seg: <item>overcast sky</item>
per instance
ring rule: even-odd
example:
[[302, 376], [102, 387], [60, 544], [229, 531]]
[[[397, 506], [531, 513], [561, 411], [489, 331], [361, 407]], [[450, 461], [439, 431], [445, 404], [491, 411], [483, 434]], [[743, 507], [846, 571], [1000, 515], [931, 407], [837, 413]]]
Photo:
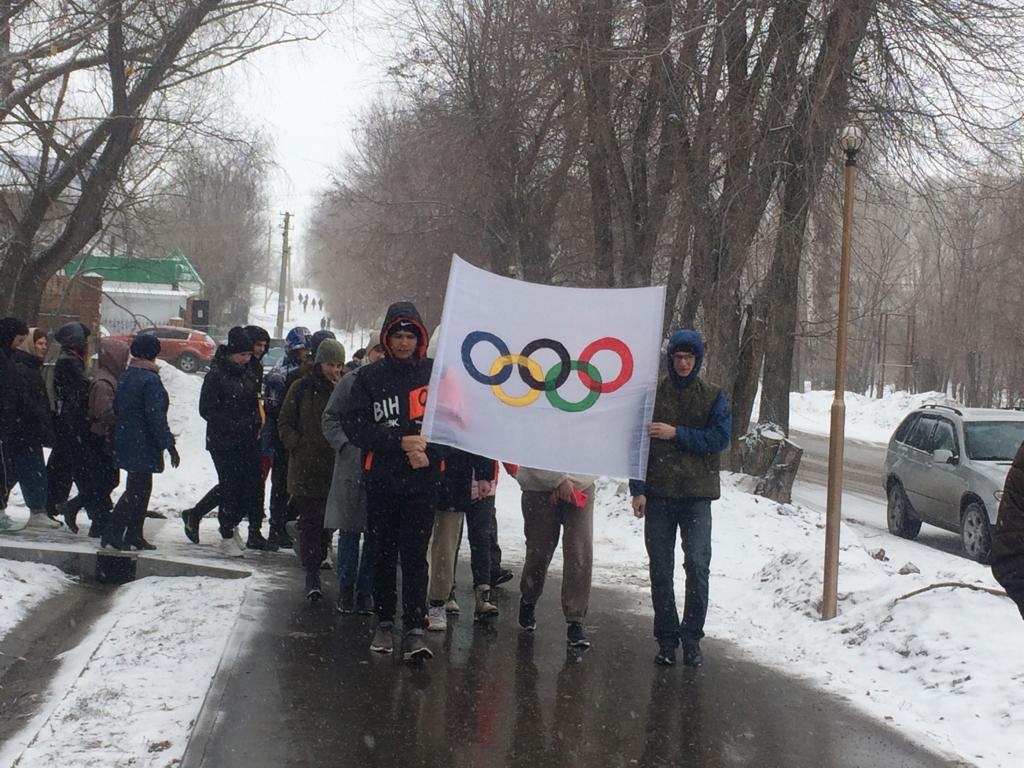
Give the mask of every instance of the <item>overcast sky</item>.
[[[276, 215], [287, 210], [295, 214], [293, 236], [296, 256], [301, 260], [302, 236], [318, 192], [327, 185], [331, 169], [339, 166], [345, 154], [354, 148], [353, 133], [361, 113], [377, 94], [386, 92], [388, 85], [384, 75], [387, 56], [394, 47], [383, 23], [384, 15], [372, 2], [356, 2], [358, 8], [341, 13], [329, 36], [316, 41], [284, 46], [258, 54], [239, 68], [238, 108], [265, 125], [275, 145], [275, 157], [280, 169], [274, 176], [271, 194], [272, 210]], [[280, 246], [280, 216], [275, 224], [275, 248]]]

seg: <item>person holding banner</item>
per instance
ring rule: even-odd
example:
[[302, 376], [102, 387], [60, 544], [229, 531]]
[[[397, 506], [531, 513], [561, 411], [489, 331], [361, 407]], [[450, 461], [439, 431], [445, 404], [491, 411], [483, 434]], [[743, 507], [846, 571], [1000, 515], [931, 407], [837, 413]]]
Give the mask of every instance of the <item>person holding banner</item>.
[[432, 658], [432, 651], [425, 645], [424, 632], [428, 585], [427, 548], [434, 521], [436, 495], [441, 476], [442, 451], [420, 435], [433, 363], [426, 355], [428, 335], [416, 308], [406, 301], [389, 306], [380, 334], [386, 357], [362, 370], [354, 383], [340, 423], [349, 440], [364, 451], [363, 471], [366, 482], [368, 524], [377, 549], [373, 581], [378, 625], [369, 648], [379, 653], [390, 653], [393, 649], [392, 633], [396, 610], [396, 571], [400, 554], [402, 567], [403, 649], [405, 662]]
[[[728, 447], [731, 434], [731, 411], [722, 389], [699, 378], [705, 350], [700, 334], [692, 330], [678, 330], [670, 337], [667, 349], [667, 375], [658, 382], [652, 423], [648, 426], [651, 439], [646, 481], [630, 480], [634, 516], [645, 519], [645, 542], [649, 557], [653, 607], [655, 612], [654, 633], [660, 648], [654, 662], [668, 666], [674, 665], [677, 646], [682, 645], [684, 665], [697, 667], [704, 661], [700, 648], [708, 606], [711, 547], [711, 501], [720, 498], [719, 454]], [[674, 553], [677, 529], [681, 530], [686, 580], [683, 619], [679, 620], [674, 591]]]
[[522, 506], [526, 552], [520, 586], [521, 596], [518, 621], [521, 628], [529, 632], [536, 629], [535, 606], [542, 593], [549, 565], [562, 533], [563, 562], [562, 607], [567, 626], [567, 644], [575, 648], [589, 648], [590, 644], [582, 626], [589, 606], [593, 555], [593, 517], [594, 477], [525, 467], [520, 467], [516, 477], [522, 490]]

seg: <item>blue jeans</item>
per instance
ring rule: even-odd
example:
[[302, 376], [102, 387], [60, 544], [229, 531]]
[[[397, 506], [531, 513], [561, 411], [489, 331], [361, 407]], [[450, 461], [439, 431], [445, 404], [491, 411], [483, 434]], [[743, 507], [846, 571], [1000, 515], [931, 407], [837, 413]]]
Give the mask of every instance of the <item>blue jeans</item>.
[[45, 511], [47, 507], [47, 474], [41, 447], [6, 443], [0, 447], [3, 454], [2, 459], [5, 466], [3, 488], [3, 502], [5, 507], [10, 492], [16, 482], [20, 484], [24, 501], [29, 510], [33, 512]]
[[[681, 641], [685, 643], [699, 641], [703, 636], [708, 604], [711, 551], [711, 502], [707, 499], [682, 499], [659, 497], [648, 497], [645, 518], [645, 544], [649, 555], [653, 605], [655, 614], [654, 635], [661, 644], [676, 645]], [[683, 619], [679, 620], [674, 591], [674, 559], [677, 529], [681, 530], [686, 580]]]
[[[355, 531], [339, 531], [338, 536], [337, 569], [339, 588], [350, 588], [354, 585], [358, 594], [372, 594], [373, 586], [374, 548], [368, 534]], [[360, 536], [363, 537], [362, 554], [360, 558]]]

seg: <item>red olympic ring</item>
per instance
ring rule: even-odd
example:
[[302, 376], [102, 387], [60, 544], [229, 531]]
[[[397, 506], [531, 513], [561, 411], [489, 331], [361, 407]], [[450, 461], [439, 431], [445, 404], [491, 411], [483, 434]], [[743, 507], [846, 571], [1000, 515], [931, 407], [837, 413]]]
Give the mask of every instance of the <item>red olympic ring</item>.
[[[579, 356], [580, 368], [577, 373], [584, 386], [591, 390], [605, 394], [613, 392], [620, 388], [633, 376], [634, 362], [631, 352], [624, 342], [612, 337], [604, 337], [587, 345]], [[619, 375], [614, 379], [605, 383], [597, 382], [583, 369], [590, 363], [593, 356], [600, 351], [612, 351], [619, 356], [621, 361], [621, 369]]]

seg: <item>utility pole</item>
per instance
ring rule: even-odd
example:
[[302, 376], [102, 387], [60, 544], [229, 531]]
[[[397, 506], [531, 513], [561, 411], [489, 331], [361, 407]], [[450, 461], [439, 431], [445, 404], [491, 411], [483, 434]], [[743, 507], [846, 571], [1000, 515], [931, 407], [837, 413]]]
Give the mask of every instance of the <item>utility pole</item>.
[[290, 291], [288, 286], [290, 253], [289, 234], [291, 219], [291, 212], [284, 212], [284, 218], [281, 265], [279, 280], [279, 295], [275, 338], [283, 338], [285, 320], [290, 297]]
[[267, 248], [267, 267], [265, 281], [265, 291], [264, 296], [263, 311], [266, 312], [269, 299], [270, 288], [269, 287], [271, 276], [272, 248], [272, 221], [268, 225]]

